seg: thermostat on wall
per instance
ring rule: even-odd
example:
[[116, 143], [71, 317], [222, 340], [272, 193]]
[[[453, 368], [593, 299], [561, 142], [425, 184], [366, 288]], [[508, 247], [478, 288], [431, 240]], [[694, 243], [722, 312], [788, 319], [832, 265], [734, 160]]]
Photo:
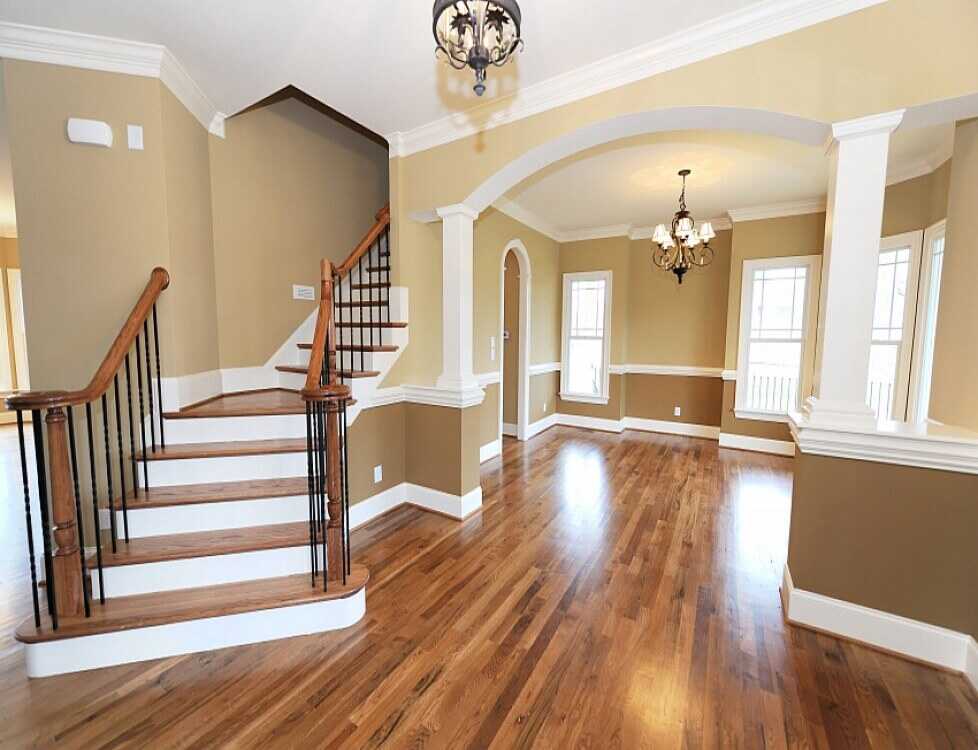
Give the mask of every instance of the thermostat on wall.
[[111, 147], [113, 142], [113, 135], [111, 127], [104, 121], [76, 118], [69, 118], [67, 122], [67, 136], [70, 142], [94, 145], [105, 147]]

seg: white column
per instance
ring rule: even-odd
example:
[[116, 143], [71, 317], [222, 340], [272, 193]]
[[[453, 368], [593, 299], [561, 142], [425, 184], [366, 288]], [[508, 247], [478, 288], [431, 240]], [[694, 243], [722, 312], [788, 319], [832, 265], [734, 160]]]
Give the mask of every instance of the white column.
[[462, 204], [436, 209], [443, 222], [443, 370], [436, 383], [439, 388], [457, 392], [465, 402], [476, 395], [481, 402], [482, 390], [473, 374], [473, 249], [474, 220], [479, 216], [477, 212]]
[[829, 154], [830, 162], [816, 369], [816, 396], [809, 399], [805, 410], [807, 421], [813, 424], [867, 426], [875, 424], [875, 415], [866, 402], [866, 394], [890, 133], [902, 122], [903, 110], [834, 124]]

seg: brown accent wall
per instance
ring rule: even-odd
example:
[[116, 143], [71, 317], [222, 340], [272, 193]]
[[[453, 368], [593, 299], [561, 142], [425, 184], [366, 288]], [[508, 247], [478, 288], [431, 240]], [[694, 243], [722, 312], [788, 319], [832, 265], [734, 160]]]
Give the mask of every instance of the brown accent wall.
[[519, 262], [513, 252], [508, 252], [505, 259], [503, 324], [504, 334], [501, 344], [503, 359], [502, 391], [503, 395], [503, 422], [516, 425], [518, 419], [519, 363], [520, 331], [519, 327], [520, 309], [520, 285]]
[[18, 247], [18, 238], [0, 237], [0, 267], [7, 268], [20, 268], [20, 259]]
[[[354, 504], [404, 482], [406, 477], [405, 464], [405, 404], [392, 404], [361, 411], [356, 420], [350, 427], [349, 438], [349, 475], [350, 502]], [[374, 466], [383, 466], [383, 480], [375, 484], [373, 477]]]
[[[625, 378], [625, 416], [719, 427], [721, 420], [721, 409], [723, 390], [721, 378], [712, 377], [691, 377], [668, 375], [628, 374]], [[681, 406], [681, 416], [674, 416], [674, 406]]]
[[974, 539], [978, 523], [978, 476], [863, 461], [800, 454], [796, 457], [788, 561], [795, 587], [976, 636], [978, 637], [978, 545]]
[[720, 231], [711, 243], [715, 253], [714, 261], [708, 268], [689, 271], [680, 286], [673, 274], [656, 268], [651, 261], [651, 240], [632, 241], [629, 246], [627, 359], [629, 363], [710, 367], [723, 367], [727, 313], [726, 299], [731, 265], [732, 231]]
[[565, 400], [558, 397], [557, 408], [559, 413], [587, 417], [616, 420], [620, 420], [625, 416], [626, 380], [624, 375], [611, 374], [609, 378], [609, 398], [607, 404], [595, 404]]
[[531, 375], [530, 380], [529, 419], [530, 425], [554, 413], [557, 408], [560, 376], [560, 372], [551, 372], [537, 375]]
[[760, 420], [738, 419], [734, 411], [736, 388], [736, 381], [724, 381], [722, 391], [721, 432], [759, 438], [792, 442], [793, 438], [787, 424], [782, 422], [775, 422]]
[[479, 439], [480, 447], [496, 440], [500, 437], [499, 428], [499, 408], [500, 384], [496, 383], [485, 387], [485, 397], [483, 403], [478, 407], [480, 411], [479, 424]]
[[337, 262], [345, 259], [373, 223], [375, 213], [388, 201], [388, 153], [384, 148], [295, 99], [286, 99], [227, 120], [225, 140], [211, 136], [210, 151], [220, 358], [221, 368], [263, 365], [314, 308], [314, 302], [292, 300], [292, 284], [318, 285], [320, 260], [325, 257]]
[[464, 495], [479, 485], [479, 462], [481, 405], [464, 409], [408, 403], [405, 406], [405, 474], [407, 481], [454, 495]]
[[950, 187], [946, 244], [935, 346], [930, 407], [930, 416], [939, 421], [978, 430], [978, 351], [974, 338], [978, 327], [978, 306], [975, 293], [978, 276], [978, 118], [957, 124], [954, 151], [950, 172]]

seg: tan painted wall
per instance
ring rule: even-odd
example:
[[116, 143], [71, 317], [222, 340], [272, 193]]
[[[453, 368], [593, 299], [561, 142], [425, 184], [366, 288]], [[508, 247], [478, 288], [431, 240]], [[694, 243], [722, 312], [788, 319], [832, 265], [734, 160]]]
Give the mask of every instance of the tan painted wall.
[[978, 278], [978, 118], [957, 124], [951, 171], [946, 247], [936, 336], [930, 407], [930, 415], [937, 420], [978, 430], [978, 350], [973, 340], [978, 327], [978, 306], [975, 293], [975, 283]]
[[520, 310], [520, 274], [519, 263], [513, 252], [508, 252], [505, 259], [504, 285], [504, 303], [503, 318], [504, 335], [501, 344], [503, 359], [502, 391], [503, 395], [503, 422], [510, 424], [516, 424], [518, 420], [519, 364], [520, 330], [519, 326]]
[[622, 419], [625, 415], [626, 391], [626, 376], [611, 374], [609, 378], [609, 399], [607, 404], [595, 404], [571, 401], [558, 398], [557, 409], [558, 413], [580, 416], [616, 420]]
[[530, 425], [556, 412], [557, 407], [559, 388], [559, 371], [530, 376], [530, 392], [529, 419]]
[[407, 481], [454, 495], [463, 495], [479, 485], [479, 455], [481, 428], [482, 405], [464, 409], [408, 403], [405, 407], [405, 472]]
[[20, 268], [20, 258], [17, 238], [0, 237], [0, 265], [4, 268]]
[[[393, 404], [385, 406], [363, 410], [350, 428], [349, 435], [349, 467], [348, 476], [351, 505], [404, 482], [406, 478], [405, 461], [405, 404]], [[374, 466], [382, 465], [383, 479], [379, 484], [373, 481]]]
[[292, 300], [292, 283], [318, 285], [319, 263], [324, 256], [336, 262], [345, 259], [373, 223], [375, 213], [388, 201], [388, 154], [382, 147], [292, 98], [245, 113], [226, 122], [226, 140], [211, 136], [210, 147], [218, 321], [220, 340], [220, 365], [224, 368], [262, 365], [314, 309], [314, 302]]
[[170, 248], [169, 269], [172, 283], [166, 292], [167, 316], [162, 322], [171, 328], [174, 345], [170, 373], [183, 375], [218, 369], [219, 359], [210, 175], [208, 149], [208, 133], [165, 86], [160, 86], [163, 147], [165, 202]]
[[657, 269], [651, 261], [650, 240], [630, 242], [629, 292], [627, 355], [629, 363], [715, 367], [723, 367], [727, 312], [726, 299], [731, 263], [732, 231], [720, 231], [711, 243], [716, 254], [713, 263], [705, 269], [695, 269], [686, 275], [681, 286], [677, 283], [674, 274]]
[[[713, 377], [687, 377], [667, 375], [627, 374], [625, 378], [625, 415], [630, 417], [715, 426], [720, 426], [721, 406], [723, 389], [721, 379]], [[681, 407], [681, 416], [674, 416], [674, 406]]]
[[975, 543], [975, 530], [978, 526], [978, 476], [801, 454], [796, 457], [788, 561], [795, 587], [977, 636], [978, 632], [978, 547]]
[[[153, 79], [4, 59], [3, 63], [24, 292], [25, 318], [33, 389], [75, 389], [87, 384], [147, 282], [153, 266], [168, 265], [170, 259], [162, 146], [161, 83]], [[118, 143], [110, 149], [70, 144], [64, 134], [68, 116], [96, 118], [110, 123]], [[145, 151], [133, 152], [124, 147], [127, 122], [143, 124]], [[167, 330], [163, 330], [164, 367], [169, 374], [176, 367]], [[160, 311], [162, 321], [168, 320], [169, 307], [165, 292]]]
[[479, 439], [480, 447], [496, 440], [500, 437], [499, 426], [499, 410], [500, 384], [496, 383], [485, 387], [485, 397], [483, 403], [478, 407], [480, 411], [479, 424]]
[[789, 442], [793, 440], [789, 427], [786, 423], [758, 420], [738, 419], [735, 414], [736, 381], [724, 381], [722, 392], [721, 432], [759, 438]]
[[946, 161], [932, 173], [891, 185], [886, 188], [881, 236], [885, 237], [925, 228], [947, 216], [947, 204], [950, 173], [950, 161]]

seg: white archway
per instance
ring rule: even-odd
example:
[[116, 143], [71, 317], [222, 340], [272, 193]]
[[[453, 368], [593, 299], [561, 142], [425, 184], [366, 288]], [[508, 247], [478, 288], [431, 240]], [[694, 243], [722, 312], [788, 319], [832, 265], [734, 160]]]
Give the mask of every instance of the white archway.
[[783, 138], [812, 146], [823, 146], [831, 136], [831, 125], [813, 120], [759, 109], [715, 106], [691, 106], [652, 110], [618, 117], [586, 126], [536, 147], [515, 159], [490, 177], [471, 193], [462, 204], [479, 214], [500, 197], [524, 180], [549, 165], [582, 151], [617, 140], [650, 133], [678, 130], [722, 130], [746, 132]]
[[500, 367], [499, 406], [498, 413], [499, 433], [501, 441], [503, 428], [504, 380], [504, 366], [505, 348], [503, 342], [505, 299], [505, 272], [506, 259], [511, 251], [517, 259], [519, 273], [519, 342], [517, 370], [517, 440], [524, 441], [528, 432], [529, 418], [529, 370], [531, 339], [530, 327], [531, 313], [530, 307], [531, 297], [531, 265], [529, 255], [523, 242], [518, 239], [513, 239], [505, 245], [500, 262], [500, 296], [499, 317]]

